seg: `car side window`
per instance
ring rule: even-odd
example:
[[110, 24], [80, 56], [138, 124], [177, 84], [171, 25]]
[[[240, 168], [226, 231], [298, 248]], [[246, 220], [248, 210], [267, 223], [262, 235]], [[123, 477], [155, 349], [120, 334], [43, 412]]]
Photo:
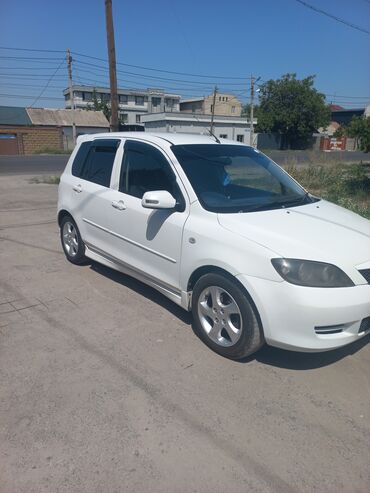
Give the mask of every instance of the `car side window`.
[[108, 188], [110, 184], [111, 175], [115, 157], [120, 140], [114, 139], [101, 139], [96, 141], [86, 142], [82, 144], [77, 154], [72, 167], [72, 174], [80, 178], [100, 185]]
[[87, 142], [83, 142], [80, 146], [74, 159], [72, 166], [72, 175], [77, 177], [81, 177], [82, 169], [86, 160], [88, 154], [92, 143], [93, 142], [89, 141]]
[[176, 181], [175, 175], [166, 159], [162, 153], [151, 145], [140, 142], [130, 141], [126, 141], [124, 149], [124, 155], [121, 170], [119, 190], [123, 193], [125, 193], [141, 199], [145, 192], [159, 190], [166, 190], [176, 199], [179, 204], [183, 204], [183, 198]]

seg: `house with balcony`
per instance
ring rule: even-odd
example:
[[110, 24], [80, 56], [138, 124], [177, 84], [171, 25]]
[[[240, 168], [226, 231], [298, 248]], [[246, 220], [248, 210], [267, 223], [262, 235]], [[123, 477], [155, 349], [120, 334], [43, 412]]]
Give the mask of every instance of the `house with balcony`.
[[[152, 88], [146, 89], [118, 89], [119, 107], [119, 116], [122, 123], [130, 125], [142, 125], [142, 116], [149, 113], [170, 112], [178, 112], [180, 109], [180, 95], [168, 93], [160, 89]], [[94, 94], [99, 101], [110, 103], [110, 89], [105, 87], [100, 87], [80, 85], [73, 85], [72, 88], [74, 100], [75, 108], [80, 109], [86, 109], [92, 105]], [[69, 87], [63, 91], [65, 102], [65, 106], [67, 109], [71, 108], [71, 98]]]

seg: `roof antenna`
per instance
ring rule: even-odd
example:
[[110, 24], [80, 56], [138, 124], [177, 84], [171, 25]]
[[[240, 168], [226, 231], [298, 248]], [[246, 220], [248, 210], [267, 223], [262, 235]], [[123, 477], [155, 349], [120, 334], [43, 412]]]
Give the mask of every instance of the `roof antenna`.
[[[221, 144], [220, 140], [217, 137], [208, 127], [204, 128], [206, 129], [210, 136], [214, 138], [217, 143]], [[199, 120], [195, 114], [192, 114], [192, 115], [198, 122], [202, 124], [203, 123]]]

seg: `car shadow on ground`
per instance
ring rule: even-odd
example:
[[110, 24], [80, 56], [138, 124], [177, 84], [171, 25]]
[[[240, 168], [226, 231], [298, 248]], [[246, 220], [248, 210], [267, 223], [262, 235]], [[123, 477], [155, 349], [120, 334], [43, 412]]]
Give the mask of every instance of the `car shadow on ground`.
[[163, 307], [184, 323], [191, 326], [192, 319], [191, 314], [187, 312], [153, 288], [127, 275], [95, 262], [91, 262], [91, 269], [108, 278], [113, 281], [134, 291], [140, 295]]
[[[293, 370], [304, 370], [315, 369], [331, 365], [344, 358], [355, 354], [370, 342], [370, 334], [367, 334], [365, 337], [347, 346], [335, 350], [317, 353], [305, 353], [280, 349], [265, 345], [258, 352], [247, 358], [238, 361], [237, 363], [247, 364], [255, 361], [275, 367]], [[115, 282], [132, 290], [144, 297], [161, 306], [179, 319], [183, 323], [192, 327], [192, 318], [191, 313], [187, 312], [153, 288], [129, 276], [114, 270], [99, 263], [91, 262], [90, 267], [91, 269]]]
[[[280, 368], [295, 370], [304, 370], [315, 369], [328, 366], [356, 353], [364, 347], [370, 342], [370, 334], [367, 334], [366, 336], [344, 347], [329, 351], [314, 353], [307, 353], [285, 350], [266, 345], [251, 358], [268, 365]], [[246, 359], [244, 362], [250, 361], [250, 359]]]

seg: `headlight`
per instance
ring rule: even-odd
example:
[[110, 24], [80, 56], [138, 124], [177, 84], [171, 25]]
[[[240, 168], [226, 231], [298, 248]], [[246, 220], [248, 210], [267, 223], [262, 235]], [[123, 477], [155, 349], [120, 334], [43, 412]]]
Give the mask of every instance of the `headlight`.
[[293, 284], [310, 287], [324, 287], [328, 288], [339, 287], [347, 287], [355, 285], [348, 276], [340, 269], [334, 265], [326, 263], [307, 260], [276, 258], [271, 260], [274, 267], [284, 280]]

